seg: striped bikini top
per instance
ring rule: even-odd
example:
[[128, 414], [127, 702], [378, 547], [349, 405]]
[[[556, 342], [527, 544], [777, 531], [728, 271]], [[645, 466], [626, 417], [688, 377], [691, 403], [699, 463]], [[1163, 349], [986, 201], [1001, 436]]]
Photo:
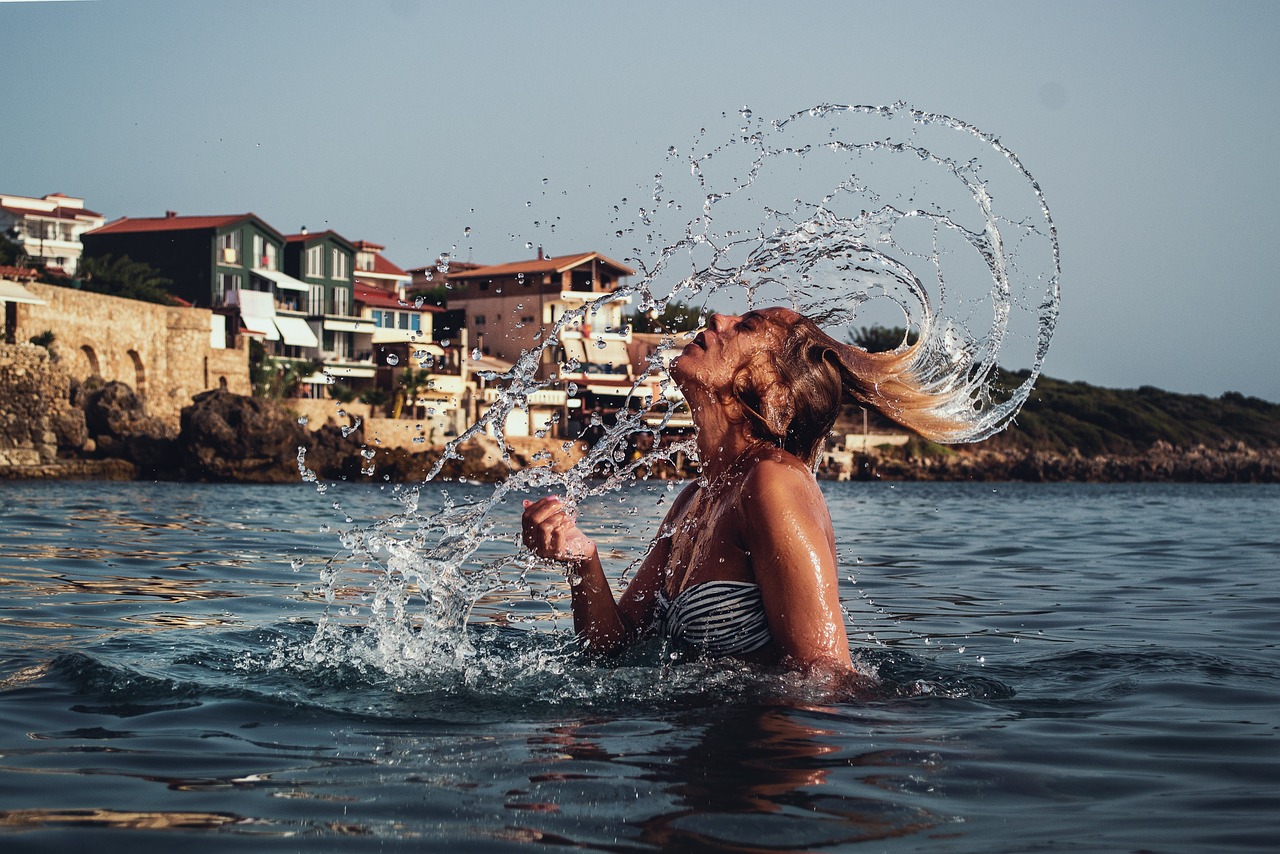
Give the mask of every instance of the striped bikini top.
[[755, 583], [732, 581], [707, 581], [688, 587], [670, 601], [661, 589], [658, 593], [658, 616], [660, 631], [670, 641], [703, 656], [718, 657], [741, 655], [760, 649], [772, 641], [760, 588]]

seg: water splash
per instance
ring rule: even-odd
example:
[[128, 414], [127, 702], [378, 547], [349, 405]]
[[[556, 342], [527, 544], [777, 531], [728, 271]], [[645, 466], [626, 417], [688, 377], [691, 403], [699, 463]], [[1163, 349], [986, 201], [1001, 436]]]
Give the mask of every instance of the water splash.
[[[511, 472], [487, 497], [458, 503], [445, 492], [438, 508], [419, 509], [420, 487], [401, 490], [402, 510], [366, 528], [352, 528], [343, 535], [344, 552], [328, 564], [319, 592], [331, 606], [307, 652], [318, 663], [341, 656], [394, 675], [437, 669], [494, 673], [494, 663], [469, 640], [466, 624], [476, 601], [499, 592], [547, 596], [529, 577], [547, 570], [520, 549], [518, 538], [495, 527], [490, 510], [510, 497], [558, 492], [573, 512], [593, 499], [618, 492], [656, 465], [696, 452], [690, 440], [670, 442], [662, 432], [677, 409], [661, 356], [652, 357], [615, 422], [580, 461], [564, 472], [545, 464], [519, 469], [512, 464], [504, 430], [511, 411], [527, 409], [535, 392], [562, 384], [556, 373], [539, 370], [565, 330], [594, 320], [607, 301], [629, 297], [642, 312], [659, 312], [673, 301], [730, 313], [768, 305], [784, 305], [817, 319], [836, 338], [849, 338], [858, 325], [902, 326], [919, 338], [912, 367], [920, 381], [936, 390], [958, 391], [952, 414], [971, 424], [961, 441], [981, 440], [1008, 424], [1026, 399], [1041, 369], [1058, 315], [1060, 256], [1055, 227], [1039, 184], [999, 139], [963, 121], [897, 104], [886, 106], [821, 105], [768, 123], [745, 106], [730, 118], [735, 130], [715, 142], [704, 129], [689, 146], [667, 148], [666, 161], [686, 168], [656, 173], [640, 208], [623, 199], [610, 231], [619, 238], [641, 241], [618, 254], [640, 271], [633, 281], [561, 315], [505, 373], [486, 371], [480, 376], [505, 388], [495, 404], [447, 447], [426, 480], [432, 482], [470, 439], [494, 437]], [[512, 674], [527, 666], [549, 667], [565, 650], [538, 649], [537, 661], [512, 660], [495, 668]], [[997, 368], [1021, 369], [1013, 388], [996, 388]], [[635, 435], [649, 434], [649, 453], [635, 454]], [[450, 256], [442, 254], [436, 268], [447, 273]]]

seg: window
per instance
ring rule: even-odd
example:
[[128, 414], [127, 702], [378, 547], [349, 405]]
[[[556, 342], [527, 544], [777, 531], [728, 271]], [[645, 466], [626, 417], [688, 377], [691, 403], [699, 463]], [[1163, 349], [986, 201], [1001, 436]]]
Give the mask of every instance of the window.
[[272, 243], [266, 240], [264, 236], [255, 234], [253, 238], [253, 264], [256, 269], [278, 270], [278, 262], [277, 247]]
[[241, 232], [237, 230], [219, 235], [217, 239], [218, 253], [217, 262], [227, 264], [239, 264], [241, 251]]
[[414, 332], [421, 332], [421, 315], [415, 313], [410, 315], [410, 329]]
[[215, 277], [213, 299], [212, 305], [217, 306], [225, 305], [226, 293], [240, 289], [240, 277], [238, 274], [224, 273], [220, 273]]
[[333, 289], [333, 314], [338, 315], [349, 315], [349, 291], [347, 288], [337, 287]]
[[325, 290], [323, 285], [310, 285], [308, 290], [307, 307], [307, 315], [316, 316], [324, 314], [324, 302]]
[[474, 326], [486, 326], [486, 317], [483, 315], [477, 315], [474, 319]]
[[323, 277], [324, 273], [323, 265], [324, 263], [323, 246], [314, 246], [306, 250], [306, 256], [305, 275], [311, 277]]
[[407, 330], [409, 327], [409, 312], [397, 312], [398, 328], [402, 330]]
[[344, 281], [348, 279], [349, 275], [349, 256], [337, 248], [333, 248], [331, 252], [331, 278]]

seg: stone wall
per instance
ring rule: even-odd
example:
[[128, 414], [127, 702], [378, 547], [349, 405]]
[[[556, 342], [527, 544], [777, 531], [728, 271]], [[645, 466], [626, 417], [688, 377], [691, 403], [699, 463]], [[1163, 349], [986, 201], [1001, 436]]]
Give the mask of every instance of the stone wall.
[[0, 344], [0, 466], [33, 466], [52, 462], [56, 458], [58, 445], [57, 421], [70, 411], [70, 378], [67, 372], [53, 362], [50, 352], [41, 346], [25, 344]]
[[53, 348], [70, 377], [81, 381], [96, 374], [106, 380], [128, 383], [144, 400], [149, 414], [162, 420], [176, 431], [182, 408], [190, 404], [194, 394], [221, 387], [238, 394], [250, 394], [247, 345], [241, 337], [237, 349], [213, 349], [209, 334], [214, 314], [208, 309], [165, 306], [32, 282], [25, 287], [47, 304], [18, 306], [15, 340], [24, 341], [49, 329], [57, 335]]

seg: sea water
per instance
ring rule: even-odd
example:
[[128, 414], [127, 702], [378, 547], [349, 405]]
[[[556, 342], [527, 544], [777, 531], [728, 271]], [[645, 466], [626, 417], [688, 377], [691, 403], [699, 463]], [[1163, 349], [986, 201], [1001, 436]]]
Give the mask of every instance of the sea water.
[[[4, 484], [0, 485], [0, 840], [2, 850], [219, 850], [232, 844], [259, 850], [602, 850], [1149, 851], [1273, 850], [1280, 833], [1280, 532], [1280, 488], [1264, 485], [822, 483], [837, 531], [841, 593], [855, 659], [878, 680], [865, 692], [838, 696], [779, 673], [726, 664], [671, 663], [643, 655], [608, 666], [581, 656], [571, 639], [561, 576], [509, 567], [513, 587], [480, 596], [453, 648], [393, 667], [367, 653], [334, 655], [338, 636], [354, 651], [375, 643], [367, 617], [340, 616], [339, 609], [367, 610], [386, 569], [373, 564], [336, 591], [320, 579], [327, 559], [350, 553], [336, 542], [403, 509], [391, 486], [279, 487], [155, 484]], [[664, 506], [646, 497], [633, 515], [608, 496], [581, 505], [615, 576], [651, 533]], [[493, 539], [477, 559], [493, 558], [518, 527], [519, 501], [490, 506]], [[449, 485], [447, 501], [459, 506], [487, 501], [492, 487]], [[440, 490], [420, 492], [420, 512], [447, 508]]]

